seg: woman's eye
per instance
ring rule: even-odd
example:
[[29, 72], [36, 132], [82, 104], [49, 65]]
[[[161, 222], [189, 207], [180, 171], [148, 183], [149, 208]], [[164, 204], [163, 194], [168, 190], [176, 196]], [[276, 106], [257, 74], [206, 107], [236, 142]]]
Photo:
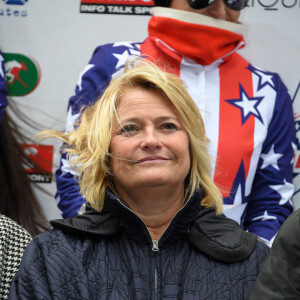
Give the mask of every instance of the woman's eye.
[[162, 128], [166, 130], [174, 131], [177, 130], [177, 126], [173, 123], [166, 123], [162, 125]]
[[122, 133], [126, 133], [128, 134], [133, 132], [137, 130], [137, 127], [133, 125], [124, 125], [122, 128]]

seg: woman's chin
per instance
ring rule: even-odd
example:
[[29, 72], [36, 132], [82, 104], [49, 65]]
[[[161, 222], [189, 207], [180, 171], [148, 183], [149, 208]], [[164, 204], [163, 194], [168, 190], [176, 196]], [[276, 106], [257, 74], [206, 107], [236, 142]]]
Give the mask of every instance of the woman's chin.
[[161, 174], [156, 174], [158, 175], [146, 176], [144, 178], [140, 178], [140, 186], [147, 187], [153, 187], [153, 188], [157, 187], [161, 187], [170, 185], [171, 182], [169, 177], [164, 176]]

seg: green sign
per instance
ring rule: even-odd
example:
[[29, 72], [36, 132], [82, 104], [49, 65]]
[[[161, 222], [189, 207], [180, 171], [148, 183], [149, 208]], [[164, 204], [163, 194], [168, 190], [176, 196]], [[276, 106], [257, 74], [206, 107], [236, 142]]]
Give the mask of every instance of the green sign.
[[38, 63], [31, 58], [28, 57], [21, 54], [11, 53], [3, 53], [5, 69], [5, 73], [6, 83], [8, 91], [8, 96], [23, 96], [28, 94], [32, 92], [37, 86], [39, 82], [40, 78], [40, 69]]

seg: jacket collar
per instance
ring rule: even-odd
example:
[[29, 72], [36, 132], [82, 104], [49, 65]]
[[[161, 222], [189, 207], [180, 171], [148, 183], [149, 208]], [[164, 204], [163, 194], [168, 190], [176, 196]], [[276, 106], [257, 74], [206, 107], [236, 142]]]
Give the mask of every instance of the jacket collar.
[[[187, 12], [169, 8], [155, 7], [152, 11], [152, 16], [149, 21], [148, 26], [149, 38], [164, 52], [176, 51], [178, 61], [183, 56], [191, 59], [202, 65], [209, 65], [219, 60], [227, 58], [232, 54], [246, 45], [242, 34], [244, 25], [216, 19], [206, 16], [190, 12]], [[174, 53], [171, 55], [174, 57]]]
[[201, 211], [200, 211], [191, 228], [187, 236], [189, 242], [207, 256], [223, 263], [234, 263], [243, 261], [249, 257], [255, 249], [257, 242], [257, 236], [249, 232], [244, 231], [238, 224], [237, 222], [222, 215], [216, 215], [214, 210], [210, 209], [206, 209]]
[[59, 219], [51, 220], [50, 223], [54, 228], [60, 229], [67, 233], [77, 234], [82, 235], [96, 235], [107, 236], [115, 234], [121, 232], [122, 228], [119, 221], [114, 215], [109, 212], [98, 212], [92, 209], [91, 206], [87, 205], [87, 212], [81, 215], [71, 218]]
[[[126, 232], [134, 239], [141, 243], [146, 243], [152, 246], [152, 239], [144, 221], [135, 213], [129, 209], [127, 205], [112, 193], [108, 190], [107, 190], [104, 210], [106, 210], [117, 216]], [[166, 243], [170, 243], [183, 237], [188, 231], [193, 221], [196, 217], [201, 209], [201, 201], [203, 193], [202, 189], [200, 189], [186, 201], [184, 205], [176, 214], [173, 218], [168, 227], [159, 240], [159, 247], [162, 247]]]
[[[102, 212], [97, 212], [89, 206], [86, 213], [77, 216], [73, 218], [69, 218], [58, 220], [53, 220], [50, 222], [53, 227], [61, 229], [65, 232], [80, 234], [101, 235], [111, 235], [116, 234], [124, 230], [134, 239], [142, 243], [152, 245], [152, 240], [146, 225], [139, 216], [129, 209], [129, 207], [107, 188], [104, 206]], [[179, 210], [172, 220], [168, 228], [160, 239], [160, 246], [167, 242], [169, 243], [180, 238], [187, 233], [193, 221], [196, 217], [201, 209], [201, 202], [203, 191], [199, 190], [192, 196], [186, 202], [182, 209]]]
[[[248, 258], [254, 250], [257, 242], [257, 237], [253, 234], [244, 231], [236, 222], [221, 215], [217, 216], [213, 208], [205, 208], [201, 207], [200, 203], [203, 196], [203, 191], [199, 190], [186, 202], [182, 209], [177, 212], [167, 229], [159, 240], [158, 247], [162, 248], [165, 244], [169, 244], [181, 238], [186, 238], [191, 245], [210, 258], [223, 263], [233, 263], [242, 261]], [[144, 222], [119, 199], [111, 191], [107, 190], [104, 208], [101, 213], [94, 211], [90, 206], [85, 214], [70, 218], [58, 220], [54, 220], [50, 222], [53, 227], [60, 229], [67, 233], [86, 236], [90, 235], [105, 236], [109, 236], [120, 233], [123, 230], [139, 243], [152, 245], [152, 241], [150, 235]]]

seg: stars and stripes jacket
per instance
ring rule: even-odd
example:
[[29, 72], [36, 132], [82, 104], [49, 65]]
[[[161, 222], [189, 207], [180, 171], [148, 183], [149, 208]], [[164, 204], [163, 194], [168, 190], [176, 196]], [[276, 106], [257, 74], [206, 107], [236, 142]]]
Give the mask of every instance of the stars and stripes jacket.
[[[69, 101], [66, 129], [72, 131], [72, 124], [78, 118], [81, 107], [92, 105], [99, 97], [116, 72], [121, 69], [131, 56], [142, 56], [153, 61], [161, 67], [180, 76], [186, 84], [189, 92], [201, 111], [206, 127], [207, 135], [210, 140], [210, 152], [212, 159], [214, 181], [222, 192], [224, 199], [224, 214], [242, 224], [245, 230], [255, 233], [270, 245], [281, 225], [293, 210], [291, 198], [293, 194], [292, 175], [295, 133], [291, 98], [287, 89], [278, 75], [260, 68], [246, 61], [237, 51], [246, 45], [242, 33], [244, 25], [214, 19], [203, 15], [167, 8], [155, 7], [148, 24], [148, 36], [143, 43], [123, 42], [103, 45], [96, 48], [90, 61], [80, 75], [76, 88], [76, 93]], [[78, 183], [74, 177], [74, 170], [63, 155], [60, 167], [56, 173], [58, 206], [66, 218], [76, 215], [84, 200], [79, 191]]]

